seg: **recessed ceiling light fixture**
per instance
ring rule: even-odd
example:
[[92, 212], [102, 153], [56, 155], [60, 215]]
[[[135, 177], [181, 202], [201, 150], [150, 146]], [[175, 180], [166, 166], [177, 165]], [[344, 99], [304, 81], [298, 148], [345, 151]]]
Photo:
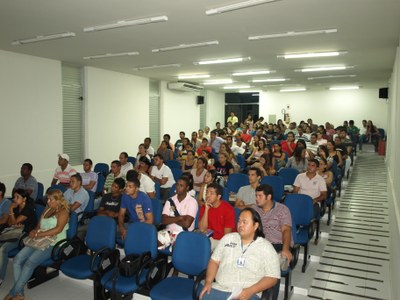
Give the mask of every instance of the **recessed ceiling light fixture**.
[[263, 75], [273, 73], [275, 73], [275, 71], [267, 70], [261, 70], [257, 71], [253, 71], [237, 72], [232, 74], [232, 76], [246, 76], [259, 75]]
[[163, 22], [168, 21], [168, 17], [166, 16], [155, 16], [157, 17], [152, 17], [139, 19], [129, 20], [123, 20], [108, 24], [86, 27], [82, 30], [85, 32], [91, 32], [100, 31], [119, 28], [132, 26], [139, 25], [143, 25], [153, 23]]
[[283, 88], [285, 89], [281, 89], [280, 92], [293, 92], [306, 91], [306, 88]]
[[216, 80], [209, 80], [202, 83], [205, 85], [212, 85], [227, 84], [231, 84], [233, 83], [232, 79], [218, 79]]
[[325, 67], [315, 67], [299, 69], [295, 70], [295, 72], [314, 72], [327, 71], [344, 70], [349, 69], [354, 67], [350, 66], [327, 66]]
[[237, 92], [242, 93], [260, 93], [263, 91], [259, 90], [240, 90]]
[[249, 1], [244, 1], [228, 5], [206, 10], [206, 15], [214, 15], [232, 11], [240, 9], [242, 9], [258, 5], [279, 1], [280, 0], [247, 0]]
[[213, 41], [203, 42], [188, 44], [181, 44], [176, 46], [166, 47], [155, 49], [152, 50], [153, 53], [169, 51], [184, 49], [191, 48], [201, 47], [214, 45], [218, 45], [219, 43], [218, 39]]
[[247, 61], [251, 60], [251, 57], [236, 57], [238, 58], [233, 58], [219, 59], [202, 61], [194, 62], [193, 64], [197, 65], [201, 65], [216, 64], [231, 63]]
[[333, 51], [331, 52], [324, 52], [304, 53], [296, 53], [280, 55], [277, 55], [277, 58], [291, 59], [304, 58], [309, 58], [328, 57], [333, 57], [348, 53], [345, 51]]
[[163, 65], [155, 65], [145, 66], [135, 67], [132, 69], [136, 71], [145, 70], [153, 69], [164, 68], [170, 68], [179, 67], [182, 65], [178, 64], [165, 64]]
[[95, 55], [83, 57], [83, 59], [87, 60], [94, 59], [106, 58], [115, 57], [126, 56], [130, 56], [139, 55], [139, 52], [122, 52], [120, 53], [110, 53]]
[[223, 89], [244, 89], [251, 88], [251, 86], [249, 85], [237, 85], [235, 86], [224, 86]]
[[256, 79], [252, 80], [253, 83], [257, 83], [272, 82], [283, 82], [288, 80], [290, 79], [282, 78], [272, 78], [268, 79]]
[[334, 86], [329, 88], [329, 90], [358, 90], [360, 87], [356, 85], [352, 86]]
[[197, 79], [208, 78], [211, 76], [207, 74], [195, 74], [191, 75], [187, 74], [189, 75], [177, 75], [178, 79]]
[[292, 31], [281, 33], [272, 34], [264, 35], [250, 36], [249, 35], [248, 40], [252, 41], [257, 40], [268, 39], [286, 37], [292, 37], [303, 36], [312, 35], [323, 34], [336, 33], [338, 29], [324, 29], [322, 30], [302, 31], [298, 32]]
[[352, 74], [346, 75], [342, 74], [344, 75], [331, 75], [323, 76], [309, 77], [306, 79], [311, 80], [326, 79], [343, 78], [353, 78], [357, 76], [358, 75]]
[[21, 45], [25, 44], [38, 42], [52, 40], [65, 38], [74, 37], [77, 35], [73, 32], [66, 32], [64, 33], [60, 33], [48, 35], [40, 35], [32, 38], [28, 38], [19, 40], [16, 40], [11, 43], [11, 45]]

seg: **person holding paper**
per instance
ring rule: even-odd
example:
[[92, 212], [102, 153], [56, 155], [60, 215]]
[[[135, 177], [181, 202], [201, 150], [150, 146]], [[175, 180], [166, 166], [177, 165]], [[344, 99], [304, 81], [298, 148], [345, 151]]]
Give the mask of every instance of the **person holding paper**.
[[250, 299], [260, 299], [256, 294], [261, 292], [274, 286], [280, 278], [280, 268], [279, 257], [271, 244], [266, 240], [264, 235], [260, 216], [254, 209], [247, 207], [241, 211], [237, 225], [238, 232], [227, 234], [222, 238], [214, 251], [208, 264], [206, 278], [204, 286], [200, 294], [200, 300], [211, 299], [215, 300], [235, 299], [245, 300]]

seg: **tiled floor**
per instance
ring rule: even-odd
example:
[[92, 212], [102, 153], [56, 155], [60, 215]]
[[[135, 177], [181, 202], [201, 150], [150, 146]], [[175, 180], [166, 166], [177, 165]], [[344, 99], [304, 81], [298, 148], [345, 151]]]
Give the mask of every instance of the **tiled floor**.
[[[375, 250], [376, 246], [387, 242], [386, 232], [377, 232], [377, 236], [372, 237], [374, 230], [381, 230], [379, 226], [382, 225], [382, 231], [386, 231], [386, 225], [371, 223], [362, 213], [366, 213], [371, 217], [372, 201], [387, 213], [386, 205], [385, 188], [383, 181], [376, 184], [377, 178], [369, 167], [372, 163], [374, 170], [384, 164], [383, 159], [367, 151], [360, 153], [349, 181], [344, 182], [345, 190], [337, 200], [334, 212], [335, 216], [330, 226], [326, 225], [326, 214], [321, 222], [322, 237], [318, 245], [310, 244], [311, 261], [305, 274], [301, 272], [301, 260], [294, 271], [292, 281], [294, 288], [292, 300], [303, 300], [312, 298], [341, 300], [354, 299], [390, 299], [387, 287], [389, 283], [387, 254], [379, 254], [379, 259]], [[56, 299], [60, 300], [81, 299], [93, 299], [92, 281], [79, 281], [68, 278], [62, 275], [48, 282], [30, 290], [26, 290], [26, 300], [39, 300]], [[0, 298], [4, 297], [12, 283], [11, 261], [8, 268], [8, 277], [0, 289]], [[348, 231], [352, 238], [350, 242], [346, 241], [346, 237], [338, 237], [344, 231]], [[385, 278], [383, 283], [376, 279], [376, 272], [380, 272], [380, 278]], [[358, 259], [364, 263], [364, 270], [354, 261]], [[134, 295], [135, 300], [150, 299], [139, 295]], [[283, 285], [282, 283], [280, 299], [283, 298]], [[345, 265], [347, 269], [340, 268], [341, 263]], [[378, 260], [381, 267], [375, 266]], [[346, 219], [350, 214], [352, 221]], [[371, 201], [365, 205], [364, 201]], [[375, 173], [384, 174], [384, 171]], [[366, 184], [365, 180], [371, 180]], [[377, 250], [385, 252], [381, 248]], [[355, 244], [361, 243], [369, 245]], [[334, 258], [339, 258], [336, 262]]]

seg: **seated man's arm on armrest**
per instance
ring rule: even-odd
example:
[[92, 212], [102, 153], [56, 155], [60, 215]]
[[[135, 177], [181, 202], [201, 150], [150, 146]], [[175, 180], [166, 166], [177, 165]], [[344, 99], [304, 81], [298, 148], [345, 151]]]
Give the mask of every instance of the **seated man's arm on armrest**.
[[70, 204], [70, 209], [71, 211], [75, 211], [77, 209], [81, 206], [81, 203], [77, 201], [75, 202], [71, 205]]

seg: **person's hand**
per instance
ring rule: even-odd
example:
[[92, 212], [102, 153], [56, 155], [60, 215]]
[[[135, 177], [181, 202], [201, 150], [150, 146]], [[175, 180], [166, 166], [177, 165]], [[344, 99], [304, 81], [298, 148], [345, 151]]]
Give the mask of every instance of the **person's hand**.
[[126, 229], [123, 227], [120, 228], [121, 235], [121, 239], [124, 240], [126, 235]]
[[286, 257], [288, 260], [289, 263], [293, 258], [293, 256], [290, 250], [282, 250], [281, 252], [281, 256]]
[[18, 206], [15, 202], [12, 202], [9, 208], [11, 214], [12, 213], [14, 212], [12, 210]]
[[248, 288], [244, 288], [237, 298], [235, 299], [240, 300], [246, 300], [251, 298], [252, 294], [249, 290]]
[[206, 282], [199, 296], [199, 299], [201, 300], [203, 297], [205, 293], [209, 294], [212, 288], [212, 287], [211, 283], [207, 282]]
[[30, 239], [31, 238], [35, 238], [37, 233], [37, 230], [31, 230], [29, 234]]

